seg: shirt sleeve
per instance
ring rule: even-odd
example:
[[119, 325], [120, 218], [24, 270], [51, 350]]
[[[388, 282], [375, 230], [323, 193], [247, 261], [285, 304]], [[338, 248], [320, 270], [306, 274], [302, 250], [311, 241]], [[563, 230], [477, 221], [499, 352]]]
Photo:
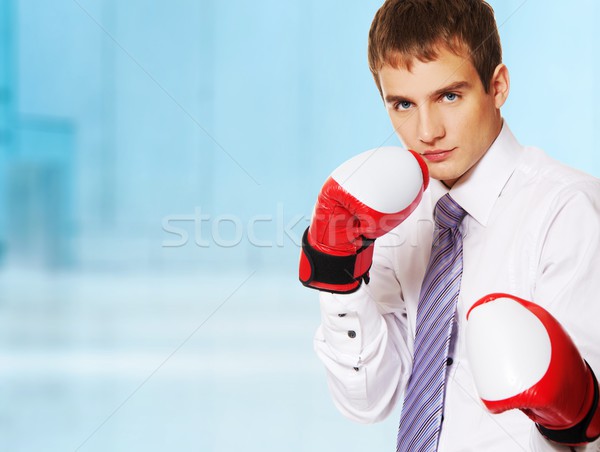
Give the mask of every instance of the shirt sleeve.
[[[371, 280], [369, 284], [363, 284], [357, 292], [343, 295], [320, 292], [320, 302], [322, 322], [316, 333], [314, 343], [316, 352], [326, 368], [329, 388], [336, 406], [347, 417], [357, 422], [370, 423], [382, 420], [391, 412], [408, 377], [411, 359], [406, 340], [407, 335], [406, 314], [400, 286], [395, 274], [392, 261], [393, 255], [389, 250], [378, 247], [376, 242], [373, 265], [370, 272]], [[385, 311], [380, 307], [381, 302], [386, 305]], [[390, 312], [389, 305], [398, 307]]]
[[[595, 182], [578, 183], [561, 191], [548, 214], [544, 237], [540, 237], [540, 257], [533, 299], [553, 314], [573, 339], [580, 352], [598, 377], [600, 373], [600, 330], [597, 325], [600, 314], [600, 184]], [[535, 440], [538, 445], [534, 450], [556, 450], [552, 444], [544, 439], [536, 430], [534, 434], [540, 437]], [[575, 450], [600, 450], [600, 442], [596, 441], [585, 448], [578, 448]], [[541, 447], [544, 441], [547, 447]]]

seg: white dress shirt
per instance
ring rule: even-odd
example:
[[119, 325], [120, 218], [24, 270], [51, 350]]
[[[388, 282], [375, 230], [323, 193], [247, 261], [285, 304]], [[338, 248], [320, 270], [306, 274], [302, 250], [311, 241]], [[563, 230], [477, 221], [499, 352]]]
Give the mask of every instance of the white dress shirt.
[[[596, 374], [600, 378], [600, 180], [555, 162], [539, 149], [520, 146], [505, 123], [496, 140], [482, 159], [449, 190], [440, 181], [432, 180], [418, 207], [405, 222], [376, 242], [370, 283], [348, 296], [320, 292], [322, 323], [315, 336], [315, 350], [327, 369], [329, 387], [336, 405], [347, 418], [364, 423], [380, 421], [392, 413], [399, 417], [404, 390], [411, 371], [415, 325], [420, 289], [429, 258], [433, 231], [433, 210], [438, 199], [448, 192], [468, 212], [461, 225], [463, 240], [463, 271], [455, 328], [450, 346], [451, 363], [448, 367], [444, 417], [438, 451], [567, 451], [571, 449], [552, 444], [540, 435], [531, 420], [518, 409], [494, 415], [486, 411], [476, 393], [465, 350], [464, 330], [468, 308], [482, 296], [495, 292], [505, 292], [537, 303], [554, 315], [569, 333]], [[600, 440], [576, 450], [600, 451]]]

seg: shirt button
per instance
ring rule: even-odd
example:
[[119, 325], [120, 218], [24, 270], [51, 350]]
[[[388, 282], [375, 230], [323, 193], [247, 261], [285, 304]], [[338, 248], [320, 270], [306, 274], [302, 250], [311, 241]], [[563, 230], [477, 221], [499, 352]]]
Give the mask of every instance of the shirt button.
[[453, 359], [450, 357], [448, 357], [446, 361], [446, 365], [449, 366], [451, 366], [453, 363]]
[[350, 338], [355, 338], [356, 336], [356, 332], [352, 330], [349, 330], [351, 331], [347, 331], [349, 332], [347, 333]]
[[346, 315], [346, 313], [342, 313], [338, 314], [338, 317], [345, 317]]
[[357, 373], [359, 371], [359, 367], [353, 367], [353, 368]]

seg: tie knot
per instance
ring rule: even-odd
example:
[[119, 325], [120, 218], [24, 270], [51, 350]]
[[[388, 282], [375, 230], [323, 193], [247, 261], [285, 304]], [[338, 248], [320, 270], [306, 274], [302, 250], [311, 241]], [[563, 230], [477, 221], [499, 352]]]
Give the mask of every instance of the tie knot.
[[457, 203], [452, 198], [449, 194], [445, 194], [437, 203], [434, 212], [434, 218], [436, 227], [442, 229], [455, 228], [459, 225], [466, 214], [466, 211]]

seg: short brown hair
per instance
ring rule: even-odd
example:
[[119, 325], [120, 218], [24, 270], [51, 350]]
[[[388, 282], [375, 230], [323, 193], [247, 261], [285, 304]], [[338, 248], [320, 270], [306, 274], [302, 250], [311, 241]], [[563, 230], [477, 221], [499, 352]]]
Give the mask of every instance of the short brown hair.
[[378, 75], [379, 70], [386, 64], [399, 68], [410, 69], [414, 58], [426, 62], [436, 60], [440, 48], [447, 48], [455, 54], [468, 54], [478, 73], [486, 92], [489, 92], [491, 79], [495, 69], [502, 60], [502, 53], [499, 35], [492, 7], [483, 0], [386, 0], [374, 17], [369, 34], [368, 56], [369, 66], [380, 92], [381, 88]]

